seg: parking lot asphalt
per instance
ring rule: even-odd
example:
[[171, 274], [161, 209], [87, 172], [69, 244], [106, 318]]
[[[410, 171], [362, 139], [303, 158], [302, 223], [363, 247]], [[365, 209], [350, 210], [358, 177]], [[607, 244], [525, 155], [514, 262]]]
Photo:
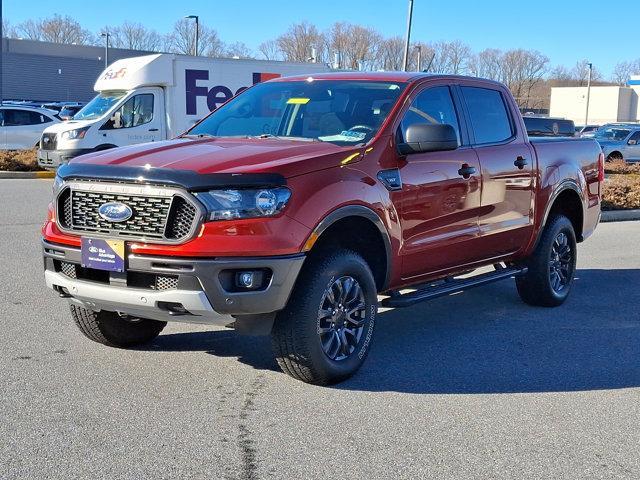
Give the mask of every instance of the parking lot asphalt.
[[44, 288], [39, 232], [51, 190], [51, 180], [0, 180], [0, 301], [0, 479], [85, 478], [175, 478], [206, 479], [321, 478], [506, 478], [640, 478], [640, 222], [601, 224], [595, 235], [580, 247], [577, 279], [567, 304], [557, 309], [532, 308], [521, 303], [510, 280], [406, 309], [381, 313], [372, 349], [363, 369], [351, 380], [333, 387], [308, 386], [281, 373], [272, 359], [268, 337], [242, 337], [227, 329], [171, 324], [153, 344], [138, 350], [117, 350], [93, 343], [81, 336], [71, 320], [66, 302]]

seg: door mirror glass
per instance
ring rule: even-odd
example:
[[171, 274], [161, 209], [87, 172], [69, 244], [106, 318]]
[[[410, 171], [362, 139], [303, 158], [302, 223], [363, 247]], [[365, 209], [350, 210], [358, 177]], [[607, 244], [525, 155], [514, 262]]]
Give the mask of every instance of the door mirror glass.
[[633, 139], [632, 139], [628, 141], [628, 145], [637, 145], [637, 140]]
[[457, 149], [459, 145], [456, 130], [452, 125], [444, 124], [415, 123], [406, 128], [404, 135], [404, 143], [400, 143], [398, 146], [400, 153], [407, 155], [417, 153], [441, 151], [448, 151]]

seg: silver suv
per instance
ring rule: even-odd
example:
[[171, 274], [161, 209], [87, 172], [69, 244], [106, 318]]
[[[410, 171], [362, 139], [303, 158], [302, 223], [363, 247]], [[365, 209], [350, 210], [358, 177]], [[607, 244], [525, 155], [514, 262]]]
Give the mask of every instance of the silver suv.
[[604, 125], [597, 130], [594, 137], [600, 145], [608, 161], [621, 160], [628, 162], [640, 162], [640, 124], [632, 124], [617, 123], [613, 124], [608, 124]]

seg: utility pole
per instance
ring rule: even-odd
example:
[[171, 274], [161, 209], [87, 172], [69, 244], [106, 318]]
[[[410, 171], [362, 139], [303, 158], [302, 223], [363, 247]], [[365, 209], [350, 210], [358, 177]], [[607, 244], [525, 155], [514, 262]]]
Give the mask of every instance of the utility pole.
[[407, 28], [406, 33], [404, 53], [403, 60], [403, 71], [407, 71], [408, 67], [409, 54], [412, 19], [413, 9], [413, 0], [409, 0], [408, 12], [407, 19]]
[[420, 72], [421, 72], [421, 65], [422, 49], [422, 45], [416, 45], [415, 49], [417, 50], [417, 71]]
[[589, 112], [590, 94], [592, 75], [593, 64], [592, 63], [588, 63], [589, 72], [588, 73], [587, 90], [586, 105], [585, 124], [585, 128], [588, 124]]
[[189, 15], [184, 18], [190, 19], [194, 19], [195, 21], [195, 51], [194, 56], [198, 56], [199, 52], [198, 46], [199, 40], [199, 16], [197, 15]]
[[101, 37], [104, 37], [106, 41], [105, 46], [105, 69], [107, 68], [109, 63], [108, 59], [109, 51], [109, 38], [111, 34], [107, 31], [106, 31], [102, 33], [101, 32]]

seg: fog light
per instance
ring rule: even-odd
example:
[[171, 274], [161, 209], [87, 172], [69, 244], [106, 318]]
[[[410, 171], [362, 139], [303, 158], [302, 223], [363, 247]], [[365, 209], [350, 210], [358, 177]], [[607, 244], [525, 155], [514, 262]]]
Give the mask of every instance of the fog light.
[[255, 283], [255, 277], [254, 272], [249, 271], [249, 272], [237, 272], [236, 282], [237, 286], [244, 288], [252, 288]]

